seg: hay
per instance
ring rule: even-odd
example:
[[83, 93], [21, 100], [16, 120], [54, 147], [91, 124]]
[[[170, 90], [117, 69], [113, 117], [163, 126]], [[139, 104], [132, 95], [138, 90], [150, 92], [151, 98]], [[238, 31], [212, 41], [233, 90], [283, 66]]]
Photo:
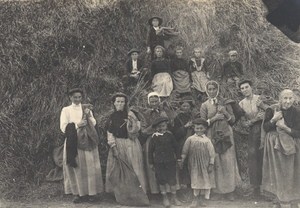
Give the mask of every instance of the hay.
[[[210, 62], [210, 69], [220, 70], [220, 63], [225, 63], [227, 52], [231, 49], [237, 49], [246, 71], [246, 75], [257, 82], [264, 81], [268, 84], [271, 95], [276, 97], [283, 87], [300, 87], [295, 80], [299, 70], [299, 47], [266, 22], [263, 16], [265, 11], [260, 1], [244, 0], [212, 0], [208, 1], [170, 0], [137, 1], [133, 0], [77, 0], [71, 1], [49, 0], [40, 1], [0, 2], [0, 31], [0, 72], [2, 77], [0, 84], [1, 107], [0, 112], [0, 158], [0, 190], [8, 197], [17, 197], [33, 183], [40, 184], [52, 164], [51, 153], [54, 146], [62, 142], [63, 138], [59, 130], [59, 117], [61, 108], [69, 103], [66, 93], [69, 88], [81, 87], [88, 93], [85, 102], [91, 102], [95, 107], [95, 115], [101, 129], [111, 107], [109, 98], [111, 94], [122, 89], [121, 76], [125, 71], [124, 67], [127, 51], [134, 46], [144, 50], [147, 28], [147, 19], [154, 14], [159, 14], [164, 18], [164, 25], [176, 26], [181, 33], [171, 44], [171, 48], [178, 44], [184, 45], [186, 56], [190, 58], [194, 45], [202, 47]], [[146, 90], [141, 82], [139, 88], [133, 91], [131, 96], [132, 104], [145, 105]], [[100, 149], [102, 164], [104, 170], [107, 151], [107, 147], [103, 144]], [[238, 97], [234, 90], [230, 96]]]

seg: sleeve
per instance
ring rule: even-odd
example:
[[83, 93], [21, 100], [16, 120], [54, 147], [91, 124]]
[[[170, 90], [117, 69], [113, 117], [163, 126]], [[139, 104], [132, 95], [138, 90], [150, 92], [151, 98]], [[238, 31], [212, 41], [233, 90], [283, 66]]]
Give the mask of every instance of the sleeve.
[[130, 64], [130, 60], [129, 58], [126, 62], [126, 74], [130, 74], [132, 69], [131, 68]]
[[296, 110], [295, 113], [296, 114], [292, 116], [295, 116], [295, 118], [294, 126], [295, 127], [291, 128], [291, 133], [290, 135], [295, 138], [300, 138], [300, 111], [298, 110]]
[[215, 156], [215, 152], [214, 147], [210, 139], [209, 138], [208, 146], [208, 150], [210, 158], [210, 162], [208, 163], [213, 164], [214, 164]]
[[179, 145], [178, 144], [173, 134], [170, 133], [170, 135], [172, 143], [173, 149], [175, 150], [176, 158], [176, 159], [180, 159], [181, 158]]
[[271, 118], [272, 120], [273, 114], [273, 110], [270, 108], [268, 108], [265, 113], [264, 122], [263, 127], [266, 132], [272, 131], [271, 130], [276, 128], [276, 124], [275, 122], [273, 123], [270, 122]]
[[155, 74], [155, 63], [156, 62], [152, 61], [150, 66], [151, 72], [151, 73], [152, 78]]
[[208, 120], [208, 116], [207, 113], [208, 115], [206, 103], [203, 103], [200, 108], [200, 117], [206, 120]]
[[148, 30], [147, 35], [146, 43], [147, 47], [151, 47], [151, 26]]
[[155, 139], [154, 137], [156, 136], [152, 137], [149, 144], [148, 157], [149, 164], [153, 164], [154, 162], [154, 158], [153, 154], [155, 150]]
[[107, 132], [107, 136], [108, 144], [111, 148], [115, 146], [116, 146], [116, 142], [115, 138], [112, 133], [111, 134], [108, 130]]
[[91, 113], [90, 117], [88, 117], [89, 120], [92, 124], [94, 127], [96, 124], [96, 120], [93, 115], [92, 111], [90, 111], [90, 115]]
[[230, 104], [227, 104], [226, 107], [226, 109], [230, 116], [231, 117], [227, 119], [229, 119], [228, 122], [231, 126], [232, 125], [235, 123], [235, 116], [233, 112], [233, 110]]
[[182, 153], [181, 154], [181, 158], [184, 160], [187, 156], [189, 152], [191, 140], [191, 137], [188, 137], [183, 146]]
[[176, 138], [182, 139], [180, 138], [182, 138], [186, 135], [187, 131], [187, 129], [183, 126], [178, 117], [177, 115], [174, 120], [174, 125], [173, 132], [175, 136], [176, 134]]
[[66, 126], [67, 126], [69, 122], [68, 123], [67, 111], [66, 113], [66, 108], [63, 108], [61, 112], [60, 119], [60, 128], [63, 133], [65, 133]]
[[238, 67], [240, 75], [244, 75], [243, 66], [240, 62]]

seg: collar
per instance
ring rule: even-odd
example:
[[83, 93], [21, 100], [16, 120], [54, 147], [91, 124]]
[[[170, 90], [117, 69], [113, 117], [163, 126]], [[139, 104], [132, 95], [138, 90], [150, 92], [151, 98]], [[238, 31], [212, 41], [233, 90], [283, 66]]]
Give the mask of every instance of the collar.
[[159, 30], [160, 29], [159, 25], [158, 27], [153, 27], [155, 31]]
[[203, 138], [205, 135], [206, 134], [199, 135], [195, 133], [196, 136]]
[[209, 98], [209, 102], [212, 104], [217, 104], [218, 103], [218, 99], [216, 98]]
[[70, 105], [75, 108], [81, 108], [82, 107], [81, 103], [77, 105], [73, 103]]
[[160, 113], [160, 109], [159, 108], [153, 109], [155, 108], [151, 109], [151, 112], [155, 112]]
[[155, 136], [163, 136], [165, 134], [163, 133], [156, 132], [154, 133], [153, 133], [152, 137]]

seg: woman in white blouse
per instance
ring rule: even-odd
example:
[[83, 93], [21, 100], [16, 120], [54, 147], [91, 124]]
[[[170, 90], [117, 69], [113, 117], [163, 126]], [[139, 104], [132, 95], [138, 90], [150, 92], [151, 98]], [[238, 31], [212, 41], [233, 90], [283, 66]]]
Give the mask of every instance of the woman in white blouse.
[[[66, 136], [66, 140], [64, 144], [63, 162], [64, 184], [65, 194], [71, 194], [75, 195], [73, 202], [75, 203], [79, 203], [87, 201], [94, 201], [97, 194], [103, 192], [103, 183], [97, 143], [98, 142], [88, 141], [87, 137], [82, 136], [86, 131], [90, 131], [88, 128], [89, 124], [95, 130], [96, 121], [92, 113], [89, 108], [84, 108], [85, 105], [81, 104], [83, 95], [83, 91], [78, 88], [69, 91], [69, 97], [72, 103], [72, 104], [62, 109], [60, 119], [60, 129]], [[73, 161], [70, 163], [70, 154], [73, 155]], [[73, 138], [69, 131], [73, 132]], [[95, 138], [95, 131], [93, 131], [94, 135]], [[81, 141], [87, 141], [85, 143]]]

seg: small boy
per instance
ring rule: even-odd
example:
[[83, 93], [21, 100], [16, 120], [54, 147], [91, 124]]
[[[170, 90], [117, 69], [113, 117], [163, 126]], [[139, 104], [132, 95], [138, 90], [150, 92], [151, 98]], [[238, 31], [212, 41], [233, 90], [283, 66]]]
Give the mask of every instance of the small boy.
[[167, 131], [167, 127], [168, 117], [159, 117], [153, 121], [152, 127], [157, 131], [153, 135], [150, 141], [148, 154], [149, 158], [149, 163], [151, 168], [154, 169], [156, 178], [160, 188], [161, 193], [163, 197], [163, 203], [165, 207], [170, 207], [170, 203], [167, 195], [166, 188], [167, 183], [170, 186], [172, 194], [172, 201], [176, 206], [180, 206], [181, 202], [177, 199], [176, 192], [176, 164], [177, 166], [176, 160], [180, 163], [180, 151], [175, 139], [172, 133]]
[[228, 56], [229, 54], [229, 61], [226, 62], [223, 66], [223, 68], [222, 79], [229, 83], [236, 83], [236, 85], [238, 85], [240, 78], [244, 75], [243, 68], [242, 64], [241, 63], [237, 61], [238, 57], [238, 52], [235, 50], [231, 50], [233, 51], [229, 51]]

